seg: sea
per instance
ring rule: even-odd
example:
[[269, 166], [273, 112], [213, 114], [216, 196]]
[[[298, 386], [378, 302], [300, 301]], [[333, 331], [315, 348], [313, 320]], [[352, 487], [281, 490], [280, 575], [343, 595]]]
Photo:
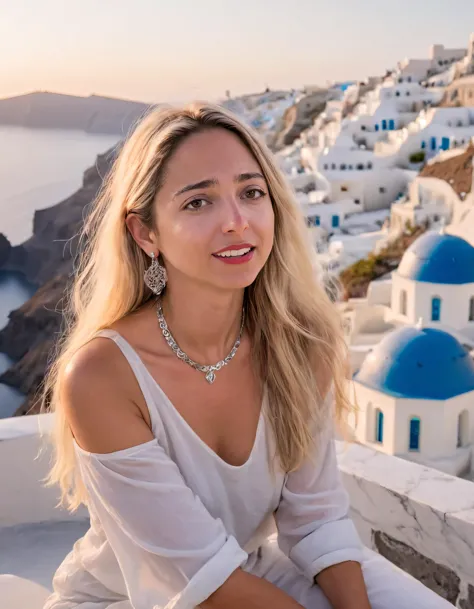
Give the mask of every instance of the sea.
[[[81, 186], [83, 171], [93, 165], [97, 156], [115, 146], [119, 140], [119, 136], [110, 135], [90, 134], [81, 131], [34, 129], [0, 126], [0, 230], [14, 246], [20, 244], [32, 235], [33, 217], [36, 210], [52, 206], [76, 191]], [[20, 306], [34, 294], [35, 287], [29, 284], [20, 274], [0, 271], [0, 329], [7, 325], [9, 312]], [[0, 418], [10, 417], [25, 397], [17, 391], [0, 383]], [[10, 366], [12, 362], [6, 355], [0, 353], [0, 374]]]

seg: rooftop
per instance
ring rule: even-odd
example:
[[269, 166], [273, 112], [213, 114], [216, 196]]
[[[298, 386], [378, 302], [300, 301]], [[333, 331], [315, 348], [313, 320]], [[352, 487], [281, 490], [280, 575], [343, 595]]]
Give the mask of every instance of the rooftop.
[[397, 271], [400, 276], [416, 281], [440, 284], [463, 284], [474, 283], [474, 247], [459, 236], [431, 231], [424, 234], [413, 242], [404, 254]]
[[445, 400], [474, 390], [474, 361], [463, 347], [451, 334], [437, 329], [425, 328], [421, 329], [407, 326], [388, 333], [373, 350], [368, 354], [354, 379], [364, 385], [395, 397], [422, 399]]
[[[408, 461], [389, 456], [361, 445], [336, 442], [340, 472], [351, 501], [352, 516], [363, 542], [371, 549], [406, 571], [452, 603], [464, 609], [474, 607], [474, 484]], [[52, 577], [58, 565], [72, 549], [74, 542], [84, 534], [89, 525], [86, 511], [73, 515], [55, 508], [58, 497], [55, 489], [45, 488], [40, 481], [45, 475], [49, 458], [46, 453], [37, 459], [40, 438], [30, 422], [21, 435], [22, 418], [3, 420], [0, 429], [0, 483], [3, 493], [0, 509], [0, 547], [9, 549], [0, 555], [0, 573], [8, 573], [26, 579], [17, 581], [17, 592], [24, 597], [21, 604], [1, 604], [2, 609], [41, 609], [45, 596], [52, 587]], [[45, 431], [51, 428], [52, 415], [40, 415], [31, 419]], [[0, 588], [8, 590], [8, 578], [0, 576]], [[14, 428], [14, 433], [7, 433], [10, 423]], [[44, 588], [33, 588], [31, 582]], [[15, 468], [8, 467], [8, 463], [15, 463]], [[36, 601], [30, 600], [35, 592]]]

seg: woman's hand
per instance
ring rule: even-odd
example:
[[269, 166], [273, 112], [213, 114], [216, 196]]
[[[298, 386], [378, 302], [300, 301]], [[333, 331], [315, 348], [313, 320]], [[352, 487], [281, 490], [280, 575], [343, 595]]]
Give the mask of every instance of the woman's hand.
[[326, 596], [334, 609], [371, 609], [363, 576], [360, 564], [356, 562], [348, 561], [347, 562], [339, 563], [325, 569], [318, 574], [315, 578], [316, 583], [320, 586]]

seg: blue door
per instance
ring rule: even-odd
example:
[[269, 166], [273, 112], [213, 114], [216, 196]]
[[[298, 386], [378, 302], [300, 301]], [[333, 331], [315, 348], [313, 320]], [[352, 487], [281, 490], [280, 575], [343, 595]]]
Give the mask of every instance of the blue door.
[[421, 149], [425, 149], [426, 147], [426, 142], [423, 140], [421, 143]]
[[386, 130], [387, 128], [387, 122], [384, 118], [382, 121], [382, 130]]
[[431, 140], [431, 150], [436, 150], [436, 137], [432, 137]]
[[378, 131], [379, 129], [379, 125], [377, 124], [375, 124], [375, 131]]
[[395, 128], [395, 123], [393, 119], [390, 119], [389, 122], [389, 130], [394, 130]]
[[332, 227], [337, 228], [335, 227], [339, 227], [339, 216], [337, 215], [333, 215], [332, 218]]
[[420, 419], [417, 417], [413, 417], [410, 421], [409, 450], [419, 451], [420, 433]]
[[438, 297], [433, 297], [432, 300], [431, 313], [431, 317], [432, 321], [440, 321], [441, 301], [442, 300]]
[[376, 441], [380, 443], [384, 442], [383, 441], [383, 429], [384, 417], [383, 413], [379, 410], [377, 408], [376, 413]]
[[450, 146], [450, 141], [448, 137], [443, 137], [442, 139], [441, 148], [444, 150], [448, 150]]

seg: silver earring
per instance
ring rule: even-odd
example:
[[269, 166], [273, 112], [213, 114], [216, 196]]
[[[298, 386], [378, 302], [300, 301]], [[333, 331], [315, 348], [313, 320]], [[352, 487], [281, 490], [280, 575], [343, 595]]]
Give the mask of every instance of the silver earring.
[[144, 282], [155, 295], [160, 295], [166, 285], [167, 281], [167, 275], [165, 267], [160, 264], [157, 257], [155, 259], [155, 254], [152, 252], [150, 256], [152, 260], [151, 264], [145, 272], [144, 275]]

